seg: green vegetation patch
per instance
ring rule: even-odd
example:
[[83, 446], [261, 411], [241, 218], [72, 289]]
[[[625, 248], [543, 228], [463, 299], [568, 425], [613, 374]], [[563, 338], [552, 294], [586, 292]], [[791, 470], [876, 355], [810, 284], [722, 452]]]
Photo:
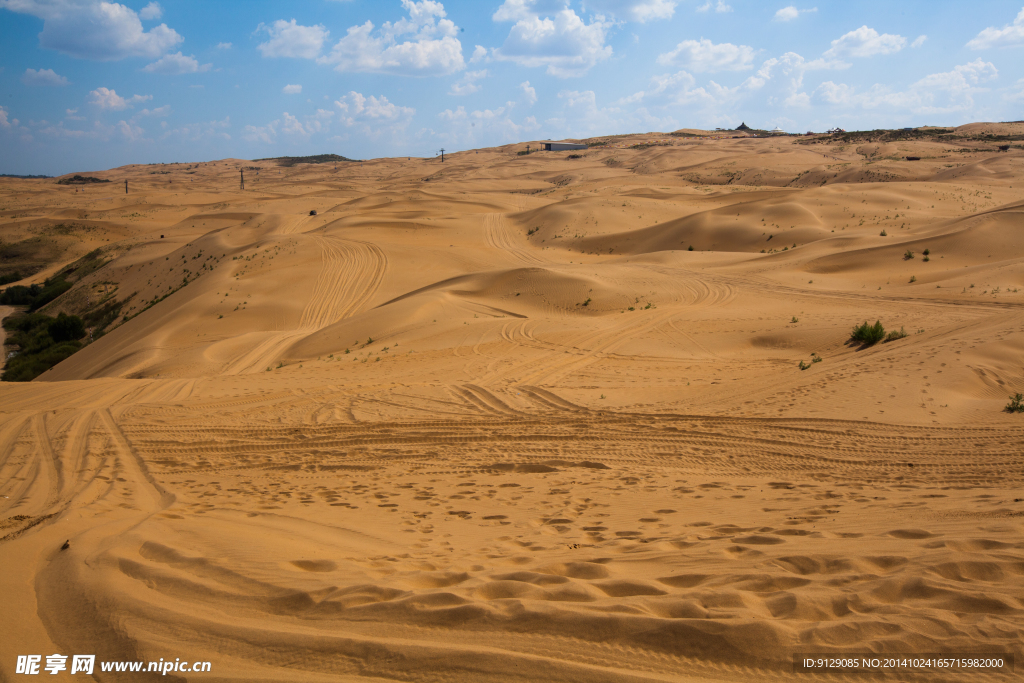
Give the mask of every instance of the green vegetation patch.
[[283, 157], [255, 159], [252, 161], [274, 161], [280, 166], [290, 167], [299, 164], [316, 164], [340, 162], [355, 162], [358, 160], [354, 160], [335, 154], [322, 154], [302, 157]]
[[860, 325], [854, 327], [851, 333], [851, 340], [866, 346], [874, 345], [884, 339], [886, 332], [879, 320], [874, 325], [870, 325], [865, 321]]
[[78, 175], [75, 175], [70, 178], [63, 178], [57, 181], [57, 184], [64, 185], [89, 184], [98, 183], [107, 183], [111, 182], [110, 180]]
[[39, 313], [31, 313], [23, 315], [10, 317], [3, 322], [9, 336], [7, 344], [18, 348], [16, 354], [7, 361], [6, 368], [0, 379], [4, 381], [30, 381], [75, 353], [83, 347], [81, 340], [86, 334], [84, 321], [76, 316], [68, 316], [62, 313], [55, 318]]

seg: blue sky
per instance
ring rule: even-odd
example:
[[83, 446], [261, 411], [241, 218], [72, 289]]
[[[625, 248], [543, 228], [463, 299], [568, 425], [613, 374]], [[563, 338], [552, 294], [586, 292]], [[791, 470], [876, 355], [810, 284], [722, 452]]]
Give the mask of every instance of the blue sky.
[[678, 129], [750, 126], [790, 130], [858, 129], [1024, 119], [1024, 8], [1021, 1], [758, 2], [741, 0], [507, 0], [501, 1], [341, 0], [108, 3], [97, 0], [0, 0], [0, 173], [55, 174], [141, 163], [335, 153], [354, 158], [434, 155], [437, 149], [459, 150], [525, 140]]

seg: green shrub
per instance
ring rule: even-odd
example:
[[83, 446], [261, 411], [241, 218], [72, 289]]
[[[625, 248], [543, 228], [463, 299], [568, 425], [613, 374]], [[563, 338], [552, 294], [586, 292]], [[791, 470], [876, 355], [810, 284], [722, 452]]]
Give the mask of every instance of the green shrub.
[[903, 256], [904, 260], [910, 260], [914, 258], [915, 256], [914, 252], [908, 249]]
[[1014, 395], [1010, 396], [1010, 402], [1006, 405], [1005, 410], [1011, 413], [1024, 413], [1024, 395], [1017, 393]]
[[885, 330], [882, 324], [877, 319], [875, 325], [870, 325], [865, 321], [860, 325], [854, 327], [851, 333], [851, 339], [862, 344], [867, 346], [875, 344], [883, 340], [885, 336]]
[[69, 316], [61, 312], [56, 319], [49, 323], [47, 328], [50, 336], [55, 342], [60, 342], [75, 341], [85, 336], [86, 331], [82, 319], [77, 316]]
[[[5, 319], [4, 326], [10, 335], [9, 343], [18, 347], [18, 353], [8, 360], [5, 371], [0, 379], [4, 381], [30, 381], [52, 367], [56, 365], [82, 348], [82, 343], [66, 337], [75, 335], [81, 329], [81, 334], [79, 338], [85, 334], [84, 326], [79, 318], [71, 316], [55, 319], [39, 313], [32, 313]], [[51, 327], [60, 336], [65, 337], [58, 341], [51, 335]]]
[[889, 332], [885, 338], [885, 342], [889, 342], [904, 338], [908, 336], [903, 327], [898, 331], [893, 330]]

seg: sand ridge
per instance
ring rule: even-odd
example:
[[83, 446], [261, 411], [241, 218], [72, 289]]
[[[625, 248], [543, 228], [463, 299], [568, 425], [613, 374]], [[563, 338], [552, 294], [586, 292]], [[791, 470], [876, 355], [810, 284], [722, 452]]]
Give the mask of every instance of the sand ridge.
[[[38, 281], [97, 247], [111, 260], [43, 310], [75, 313], [114, 292], [122, 311], [106, 334], [30, 384], [5, 384], [0, 394], [0, 588], [17, 616], [0, 627], [0, 677], [12, 678], [16, 654], [95, 652], [101, 660], [182, 657], [212, 661], [219, 680], [657, 681], [791, 679], [793, 654], [804, 652], [1006, 652], [1021, 657], [1024, 568], [1021, 421], [1001, 410], [1011, 392], [1023, 391], [1024, 275], [1019, 234], [1024, 156], [969, 137], [886, 142], [652, 134], [611, 138], [584, 153], [517, 154], [526, 144], [446, 155], [446, 160], [396, 159], [279, 168], [266, 160], [128, 167], [89, 174], [130, 182], [127, 197], [100, 185], [83, 192], [41, 181], [0, 182], [0, 227], [11, 240], [51, 239], [64, 256], [23, 282]], [[908, 337], [866, 348], [848, 342], [851, 326], [877, 319]], [[963, 130], [963, 135], [1006, 134], [1004, 123]], [[964, 680], [979, 675], [936, 671], [927, 680]]]

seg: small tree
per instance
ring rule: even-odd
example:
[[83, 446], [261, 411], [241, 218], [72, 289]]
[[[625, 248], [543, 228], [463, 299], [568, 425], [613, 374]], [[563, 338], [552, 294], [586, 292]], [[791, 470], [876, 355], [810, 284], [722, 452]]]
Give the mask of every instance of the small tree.
[[880, 342], [885, 336], [885, 330], [882, 324], [877, 319], [875, 325], [870, 325], [865, 321], [860, 325], [854, 327], [851, 333], [851, 339], [864, 345], [869, 346]]
[[61, 312], [56, 319], [48, 325], [47, 331], [52, 339], [56, 342], [74, 341], [80, 339], [85, 336], [86, 331], [82, 319], [77, 316], [69, 316]]

